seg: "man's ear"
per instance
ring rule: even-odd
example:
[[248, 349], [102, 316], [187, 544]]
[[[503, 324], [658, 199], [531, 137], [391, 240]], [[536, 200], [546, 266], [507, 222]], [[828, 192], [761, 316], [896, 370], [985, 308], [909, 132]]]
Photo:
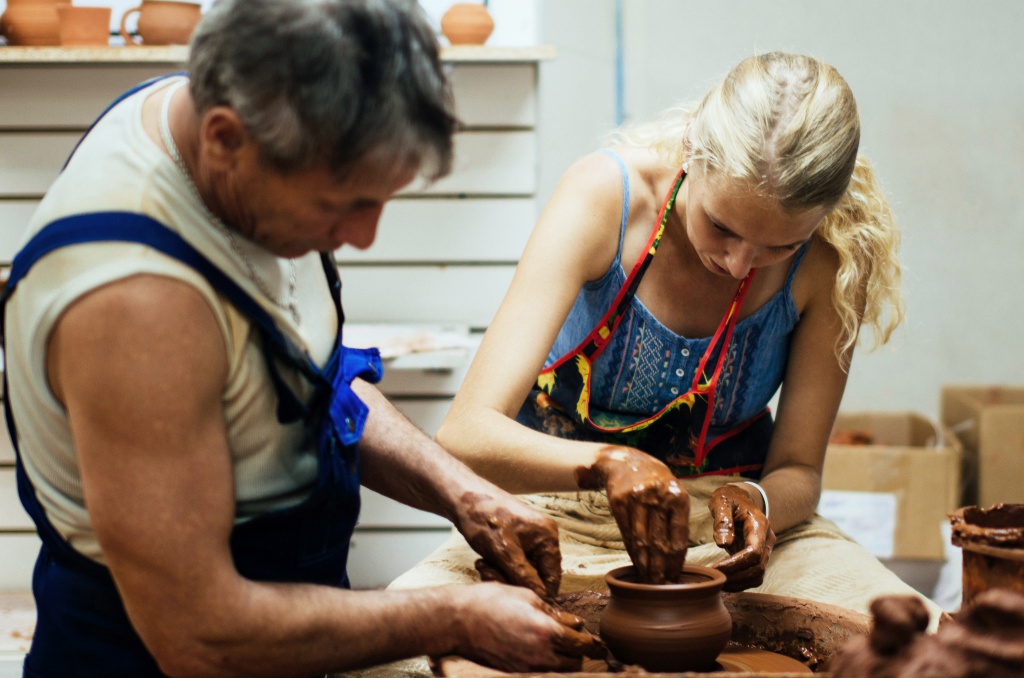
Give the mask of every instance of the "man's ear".
[[201, 148], [206, 160], [213, 168], [223, 170], [230, 169], [237, 163], [240, 154], [251, 139], [242, 121], [235, 110], [227, 106], [215, 106], [204, 114], [200, 122], [200, 140]]

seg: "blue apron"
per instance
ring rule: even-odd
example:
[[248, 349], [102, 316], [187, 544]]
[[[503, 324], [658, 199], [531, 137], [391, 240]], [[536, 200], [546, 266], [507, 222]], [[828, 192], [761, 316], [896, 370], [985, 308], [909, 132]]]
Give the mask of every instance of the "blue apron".
[[[295, 507], [268, 512], [235, 526], [230, 537], [231, 552], [239, 575], [256, 581], [299, 582], [348, 587], [346, 565], [349, 543], [360, 510], [358, 445], [369, 410], [349, 386], [357, 376], [376, 384], [383, 372], [378, 350], [344, 348], [339, 334], [344, 321], [340, 300], [341, 285], [332, 255], [320, 255], [338, 317], [339, 337], [325, 368], [320, 368], [279, 330], [267, 312], [240, 287], [177, 234], [148, 216], [121, 211], [70, 216], [47, 225], [15, 256], [8, 285], [0, 301], [0, 349], [3, 345], [3, 314], [7, 301], [35, 262], [59, 247], [92, 242], [129, 242], [145, 244], [192, 267], [254, 324], [260, 336], [264, 358], [278, 399], [277, 418], [283, 425], [301, 421], [317, 444], [318, 474], [309, 496]], [[37, 610], [37, 625], [24, 669], [24, 676], [53, 677], [78, 676], [129, 677], [161, 676], [158, 666], [131, 625], [109, 569], [74, 550], [49, 521], [24, 470], [4, 372], [5, 415], [17, 457], [17, 483], [20, 500], [35, 523], [43, 543], [33, 572], [33, 589]], [[299, 373], [312, 386], [313, 396], [304, 402], [281, 380], [281, 369]]]

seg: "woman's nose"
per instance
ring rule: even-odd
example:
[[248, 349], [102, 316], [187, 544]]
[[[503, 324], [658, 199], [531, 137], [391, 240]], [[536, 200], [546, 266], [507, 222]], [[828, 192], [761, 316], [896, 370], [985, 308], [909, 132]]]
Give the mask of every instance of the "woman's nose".
[[733, 248], [728, 252], [726, 261], [728, 271], [735, 279], [743, 279], [748, 275], [752, 267], [756, 253], [755, 248], [747, 243], [740, 243]]

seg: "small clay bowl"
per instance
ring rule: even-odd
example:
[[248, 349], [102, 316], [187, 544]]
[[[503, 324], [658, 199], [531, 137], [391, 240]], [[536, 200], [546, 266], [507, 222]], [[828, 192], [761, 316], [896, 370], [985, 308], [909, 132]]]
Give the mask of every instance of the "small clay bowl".
[[600, 619], [600, 634], [616, 660], [625, 664], [636, 664], [651, 672], [707, 671], [716, 668], [716, 659], [730, 638], [733, 623], [722, 599], [722, 588], [726, 581], [726, 576], [714, 568], [686, 564], [680, 584], [655, 585], [639, 583], [634, 566], [620, 567], [605, 574], [611, 597]]

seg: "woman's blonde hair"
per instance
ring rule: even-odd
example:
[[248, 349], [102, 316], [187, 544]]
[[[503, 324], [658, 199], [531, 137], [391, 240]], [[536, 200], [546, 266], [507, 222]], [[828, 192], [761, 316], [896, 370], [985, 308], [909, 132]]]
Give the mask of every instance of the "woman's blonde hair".
[[837, 252], [840, 264], [832, 297], [843, 326], [835, 352], [845, 366], [862, 323], [872, 328], [876, 346], [886, 343], [904, 315], [900, 286], [901, 271], [897, 255], [900, 238], [886, 198], [868, 160], [859, 154], [860, 127], [856, 103], [847, 83], [834, 68], [811, 57], [774, 52], [746, 58], [698, 103], [670, 108], [657, 121], [618, 130], [610, 141], [654, 148], [664, 160], [674, 166], [685, 164], [709, 177], [745, 181], [760, 194], [777, 200], [784, 209], [795, 211], [824, 207], [831, 209], [816, 233]]

